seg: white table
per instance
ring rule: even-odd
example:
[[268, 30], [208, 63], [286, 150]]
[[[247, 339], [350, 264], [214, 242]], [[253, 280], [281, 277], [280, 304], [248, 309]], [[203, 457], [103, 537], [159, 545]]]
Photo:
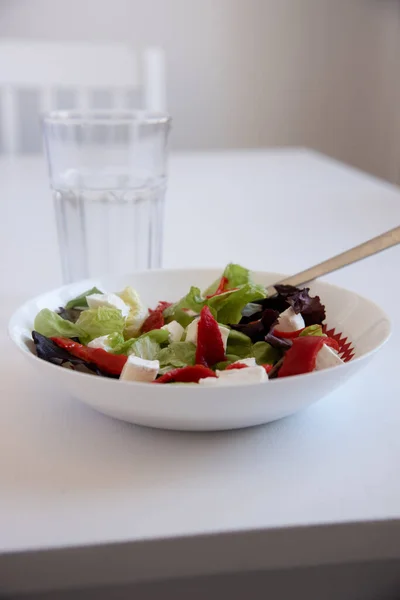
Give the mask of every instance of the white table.
[[[110, 420], [67, 396], [62, 390], [52, 396], [31, 374], [3, 331], [0, 336], [0, 592], [136, 581], [166, 577], [400, 557], [400, 480], [398, 473], [400, 455], [399, 300], [399, 274], [400, 248], [396, 248], [328, 277], [379, 302], [393, 320], [394, 335], [370, 368], [330, 397], [295, 416], [269, 425], [232, 433], [196, 434], [155, 431]], [[392, 186], [306, 150], [279, 150], [275, 151], [176, 155], [172, 157], [166, 221], [165, 266], [212, 265], [234, 260], [253, 267], [292, 273], [395, 226], [400, 223], [400, 193]], [[43, 161], [35, 157], [0, 161], [2, 216], [0, 223], [1, 320], [5, 327], [8, 315], [22, 299], [59, 284], [60, 278], [51, 200]], [[176, 226], [177, 215], [186, 215], [187, 227]]]

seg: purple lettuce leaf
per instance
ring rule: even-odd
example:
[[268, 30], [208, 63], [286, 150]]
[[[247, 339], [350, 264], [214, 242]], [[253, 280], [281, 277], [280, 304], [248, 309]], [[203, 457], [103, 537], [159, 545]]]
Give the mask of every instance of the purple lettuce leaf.
[[262, 307], [257, 303], [248, 303], [242, 311], [242, 316], [240, 324], [244, 324], [259, 320], [262, 315]]
[[68, 309], [64, 307], [60, 307], [56, 312], [64, 319], [73, 323], [76, 323], [82, 311], [81, 309], [72, 308]]
[[317, 324], [321, 324], [325, 318], [325, 306], [321, 303], [319, 295], [314, 297], [309, 295], [310, 288], [306, 288], [300, 289], [293, 286], [277, 285], [276, 287], [277, 293], [286, 298], [286, 300], [296, 313], [301, 313], [305, 322], [306, 326]]
[[292, 345], [293, 343], [291, 339], [287, 338], [283, 338], [273, 335], [273, 333], [269, 332], [265, 337], [265, 341], [269, 343], [273, 348], [278, 349], [284, 351], [288, 350]]
[[322, 304], [318, 296], [312, 297], [309, 294], [309, 288], [300, 289], [289, 285], [278, 285], [275, 286], [277, 293], [275, 296], [256, 301], [248, 304], [244, 309], [242, 314], [242, 318], [239, 324], [230, 326], [234, 329], [243, 333], [251, 339], [253, 343], [264, 340], [271, 344], [274, 348], [286, 350], [290, 347], [291, 342], [285, 339], [278, 338], [271, 333], [278, 320], [279, 314], [291, 306], [296, 314], [301, 313], [305, 322], [305, 326], [321, 324], [325, 318], [325, 308]]
[[286, 299], [286, 297], [279, 294], [254, 302], [254, 304], [259, 304], [261, 311], [268, 308], [269, 309], [274, 310], [280, 313], [287, 309], [289, 305]]
[[264, 341], [266, 334], [270, 332], [270, 331], [278, 321], [279, 314], [276, 310], [266, 309], [261, 314], [261, 318], [250, 322], [237, 324], [238, 325], [230, 325], [230, 327], [246, 335], [255, 343], [258, 341]]
[[85, 367], [89, 370], [99, 375], [110, 377], [115, 377], [101, 371], [97, 366], [80, 358], [74, 356], [66, 350], [60, 347], [49, 338], [40, 334], [33, 330], [32, 336], [35, 346], [37, 356], [42, 359], [57, 365], [61, 366], [67, 363], [74, 369], [78, 367]]
[[267, 308], [281, 312], [291, 306], [296, 313], [301, 313], [305, 322], [306, 326], [317, 324], [321, 324], [325, 318], [325, 307], [321, 302], [319, 296], [313, 297], [309, 295], [309, 288], [299, 288], [289, 285], [281, 285], [277, 284], [274, 289], [278, 292], [276, 296], [265, 299], [255, 302], [265, 309]]
[[253, 343], [264, 340], [265, 332], [260, 318], [259, 320], [255, 321], [245, 324], [230, 324], [229, 327], [234, 330], [238, 331], [249, 337]]
[[282, 365], [284, 360], [284, 356], [276, 363], [268, 374], [268, 379], [273, 379], [278, 377], [278, 372]]

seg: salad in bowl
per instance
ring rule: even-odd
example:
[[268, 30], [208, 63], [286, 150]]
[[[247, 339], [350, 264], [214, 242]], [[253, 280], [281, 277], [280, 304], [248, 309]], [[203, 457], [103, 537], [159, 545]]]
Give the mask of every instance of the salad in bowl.
[[254, 282], [249, 270], [237, 264], [229, 264], [220, 277], [203, 291], [193, 285], [181, 299], [160, 299], [156, 306], [148, 307], [141, 300], [140, 291], [129, 286], [117, 292], [94, 287], [69, 300], [66, 305], [55, 310], [44, 308], [36, 314], [32, 335], [37, 356], [46, 361], [65, 367], [123, 381], [162, 385], [173, 384], [192, 384], [202, 387], [229, 386], [240, 384], [265, 383], [275, 378], [283, 378], [338, 366], [352, 359], [353, 353], [350, 343], [325, 326], [325, 308], [319, 296], [312, 296], [309, 289], [283, 285], [276, 285], [277, 295], [267, 298], [265, 286]]

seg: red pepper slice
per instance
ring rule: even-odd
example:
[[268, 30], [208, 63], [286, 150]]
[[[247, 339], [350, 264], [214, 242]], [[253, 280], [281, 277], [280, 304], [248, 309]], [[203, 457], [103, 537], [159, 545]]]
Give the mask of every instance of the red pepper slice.
[[213, 294], [207, 295], [206, 298], [208, 299], [221, 294], [225, 292], [226, 291], [226, 287], [228, 283], [228, 279], [224, 276], [222, 276], [218, 286], [216, 290]]
[[[229, 370], [238, 369], [248, 368], [248, 365], [238, 362], [239, 363], [234, 363], [228, 366], [227, 366], [225, 370]], [[273, 366], [274, 365], [268, 364], [262, 364], [264, 365], [259, 365], [263, 367], [267, 374], [272, 370]]]
[[324, 344], [336, 349], [336, 342], [330, 338], [319, 336], [302, 336], [294, 339], [291, 348], [286, 352], [283, 363], [278, 373], [278, 377], [282, 377], [307, 373], [312, 372], [315, 368], [317, 355]]
[[274, 330], [273, 328], [272, 334], [277, 337], [288, 339], [293, 339], [299, 337], [300, 334], [305, 328], [289, 332], [281, 331], [280, 330], [275, 328]]
[[120, 375], [125, 363], [127, 360], [127, 356], [121, 355], [114, 355], [100, 348], [90, 348], [67, 338], [57, 337], [52, 337], [51, 339], [55, 344], [71, 353], [72, 355], [94, 364], [103, 372], [114, 375]]
[[144, 322], [141, 328], [141, 333], [143, 334], [156, 329], [159, 329], [164, 326], [165, 322], [164, 317], [162, 312], [155, 310], [151, 310], [149, 315]]
[[188, 366], [181, 368], [174, 369], [168, 372], [156, 380], [155, 383], [171, 383], [175, 382], [192, 383], [198, 383], [200, 379], [211, 377], [216, 377], [215, 372], [208, 368], [202, 365], [195, 365], [193, 366]]
[[209, 367], [219, 362], [226, 360], [222, 337], [217, 322], [213, 316], [208, 306], [204, 306], [201, 311], [198, 326], [196, 356], [196, 364], [201, 364], [207, 367]]
[[340, 350], [340, 346], [337, 340], [328, 336], [325, 338], [324, 339], [324, 343], [328, 346], [332, 348], [337, 352], [341, 351]]
[[248, 366], [248, 365], [238, 362], [239, 363], [234, 363], [230, 365], [227, 366], [225, 370], [231, 370], [247, 368]]
[[144, 322], [141, 328], [141, 333], [146, 333], [153, 330], [158, 329], [164, 326], [165, 320], [163, 314], [164, 310], [170, 306], [171, 306], [171, 303], [164, 301], [160, 301], [157, 306], [155, 310], [149, 309], [149, 315]]
[[212, 294], [206, 296], [206, 299], [209, 299], [219, 295], [228, 291], [235, 291], [239, 288], [227, 288], [229, 281], [225, 276], [222, 276], [218, 286], [215, 292]]
[[[272, 333], [274, 336], [287, 339], [294, 339], [300, 336], [301, 333], [305, 328], [290, 332], [285, 332], [274, 329]], [[333, 338], [328, 336], [324, 338], [326, 344], [334, 349], [334, 350], [339, 351], [340, 349], [339, 343]], [[321, 336], [312, 336], [315, 337], [323, 337]], [[308, 335], [304, 337], [309, 337]]]
[[163, 312], [165, 309], [172, 305], [172, 303], [170, 302], [164, 301], [160, 301], [157, 306], [155, 310]]

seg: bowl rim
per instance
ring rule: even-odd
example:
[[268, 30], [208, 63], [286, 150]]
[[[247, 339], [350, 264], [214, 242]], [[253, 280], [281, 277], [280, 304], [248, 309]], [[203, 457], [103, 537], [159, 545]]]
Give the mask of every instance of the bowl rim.
[[[289, 380], [293, 381], [298, 379], [322, 377], [327, 371], [331, 373], [339, 370], [347, 369], [352, 365], [357, 364], [374, 354], [387, 343], [392, 334], [392, 323], [386, 312], [374, 301], [350, 289], [328, 282], [322, 278], [318, 278], [317, 282], [335, 290], [349, 292], [363, 301], [368, 303], [381, 314], [382, 318], [387, 322], [387, 333], [384, 339], [375, 347], [348, 362], [324, 370], [301, 374], [283, 378], [274, 378], [267, 383], [275, 385], [282, 385]], [[13, 312], [8, 322], [8, 335], [21, 353], [30, 356], [34, 361], [38, 361], [58, 370], [60, 366], [44, 360], [20, 344], [14, 330], [17, 315], [30, 305], [47, 295], [68, 290], [71, 286], [90, 285], [99, 280], [113, 277], [113, 275], [100, 275], [100, 276], [77, 281], [54, 288], [41, 293], [25, 301]], [[201, 273], [213, 271], [222, 272], [220, 267], [181, 267], [177, 268], [165, 268], [137, 271], [115, 276], [121, 279], [149, 274], [156, 275], [160, 273], [174, 274], [187, 273]], [[69, 369], [63, 369], [63, 371], [85, 379], [89, 378], [95, 381], [103, 381], [105, 385], [116, 384], [141, 389], [149, 389], [149, 383], [143, 382], [132, 382], [106, 377], [94, 376], [90, 373], [85, 373]], [[183, 393], [189, 389], [213, 390], [233, 388], [257, 388], [264, 386], [266, 382], [259, 383], [238, 383], [233, 386], [228, 385], [217, 387], [211, 387], [192, 384], [171, 386], [177, 394]], [[250, 270], [257, 275], [273, 275], [283, 279], [287, 275], [271, 271]], [[161, 393], [165, 393], [165, 386], [151, 386], [152, 390], [161, 389]]]
[[168, 125], [171, 121], [171, 117], [169, 113], [165, 111], [150, 110], [144, 109], [108, 109], [61, 109], [53, 110], [42, 113], [41, 118], [44, 125], [68, 126], [83, 127], [90, 125], [102, 125], [106, 126], [127, 125], [141, 126], [152, 125]]

